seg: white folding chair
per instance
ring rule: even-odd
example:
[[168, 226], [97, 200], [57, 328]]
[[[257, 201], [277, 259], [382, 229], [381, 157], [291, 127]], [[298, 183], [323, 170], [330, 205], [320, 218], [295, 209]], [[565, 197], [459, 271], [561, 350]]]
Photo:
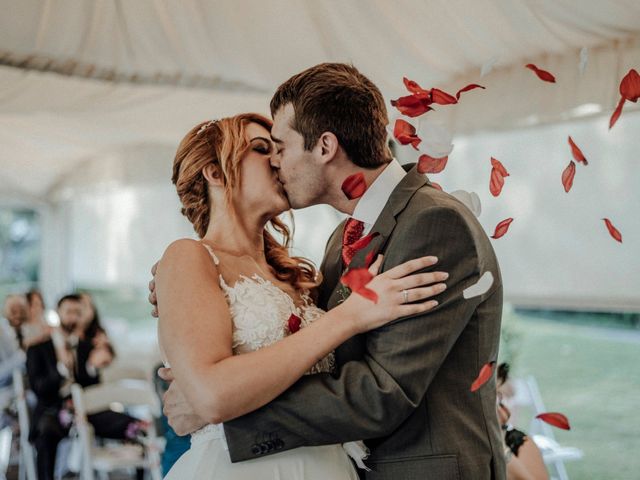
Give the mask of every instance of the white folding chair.
[[[96, 385], [85, 389], [74, 383], [71, 389], [75, 412], [76, 427], [80, 446], [80, 479], [85, 480], [93, 480], [95, 471], [100, 479], [107, 479], [110, 471], [142, 468], [148, 472], [152, 480], [161, 480], [160, 458], [159, 445], [152, 416], [160, 415], [160, 403], [149, 382], [136, 380], [124, 380], [116, 383]], [[111, 408], [120, 410], [124, 407], [143, 407], [148, 413], [150, 426], [144, 446], [127, 444], [108, 445], [99, 447], [95, 445], [93, 429], [87, 419], [87, 415]]]
[[525, 378], [513, 379], [515, 394], [508, 405], [516, 407], [527, 406], [533, 410], [533, 419], [527, 432], [541, 451], [545, 463], [548, 467], [552, 467], [556, 475], [551, 477], [560, 480], [570, 480], [563, 462], [578, 460], [583, 457], [583, 453], [579, 448], [562, 446], [557, 441], [551, 426], [535, 418], [538, 414], [547, 412], [534, 376], [529, 376]]
[[23, 377], [21, 370], [17, 369], [13, 371], [13, 384], [15, 395], [16, 406], [18, 413], [20, 435], [19, 444], [20, 448], [19, 459], [19, 480], [37, 480], [35, 464], [35, 454], [34, 449], [29, 440], [29, 430], [30, 424], [28, 408], [26, 401]]

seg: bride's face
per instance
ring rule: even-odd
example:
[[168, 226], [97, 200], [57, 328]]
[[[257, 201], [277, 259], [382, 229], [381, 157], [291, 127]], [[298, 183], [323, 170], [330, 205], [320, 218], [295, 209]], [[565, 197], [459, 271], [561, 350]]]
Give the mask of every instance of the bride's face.
[[270, 132], [262, 126], [256, 123], [250, 123], [245, 129], [246, 138], [250, 146], [249, 150], [240, 161], [240, 187], [234, 196], [236, 200], [236, 206], [240, 212], [260, 213], [270, 217], [276, 216], [290, 209], [290, 206], [282, 186], [278, 179], [276, 172], [271, 166], [270, 162], [274, 149], [270, 136]]

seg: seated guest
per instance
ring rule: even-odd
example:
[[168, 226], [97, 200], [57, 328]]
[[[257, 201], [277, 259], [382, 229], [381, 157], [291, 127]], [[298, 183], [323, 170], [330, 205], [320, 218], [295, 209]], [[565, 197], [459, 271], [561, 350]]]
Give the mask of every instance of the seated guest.
[[[74, 335], [82, 314], [82, 305], [80, 297], [76, 295], [67, 295], [58, 302], [58, 314], [60, 318], [60, 328], [52, 331], [51, 338], [39, 344], [31, 346], [27, 351], [27, 372], [30, 385], [37, 398], [37, 404], [33, 415], [30, 436], [37, 453], [37, 467], [39, 480], [52, 480], [58, 443], [68, 434], [70, 426], [67, 415], [70, 402], [70, 386], [74, 381], [84, 387], [100, 382], [96, 373], [104, 361], [104, 352], [78, 348], [78, 338]], [[111, 411], [106, 411], [87, 416], [97, 436], [106, 438], [123, 439], [133, 439], [139, 433], [141, 422], [127, 415]]]
[[511, 414], [509, 410], [502, 402], [503, 394], [503, 390], [507, 388], [507, 384], [509, 368], [509, 364], [503, 363], [498, 366], [497, 381], [498, 403], [497, 407], [498, 417], [504, 433], [505, 453], [507, 464], [507, 480], [548, 480], [549, 478], [543, 459], [541, 452], [537, 446], [525, 433], [518, 430], [508, 423]]
[[4, 318], [0, 324], [0, 328], [3, 328], [8, 337], [14, 339], [20, 348], [23, 348], [23, 341], [21, 329], [22, 325], [27, 321], [28, 315], [28, 305], [26, 299], [23, 295], [17, 295], [13, 294], [7, 296], [5, 300], [3, 312]]
[[[0, 389], [8, 387], [12, 384], [13, 372], [16, 368], [23, 368], [25, 360], [24, 352], [20, 349], [15, 337], [12, 329], [0, 328]], [[0, 400], [0, 409], [5, 407], [6, 401]]]
[[26, 350], [30, 346], [45, 341], [50, 336], [51, 330], [46, 321], [44, 316], [45, 310], [44, 300], [40, 292], [35, 289], [31, 289], [26, 295], [26, 299], [28, 303], [28, 313], [27, 320], [21, 325], [21, 330], [23, 341], [23, 346]]
[[[115, 351], [107, 335], [105, 330], [101, 324], [99, 314], [90, 294], [86, 293], [79, 294], [82, 305], [82, 314], [75, 333], [78, 338], [78, 351], [84, 350], [88, 350], [92, 351], [97, 369], [105, 368], [111, 364], [115, 357]], [[99, 383], [99, 373], [90, 369], [91, 372], [96, 374], [96, 379], [95, 383]]]

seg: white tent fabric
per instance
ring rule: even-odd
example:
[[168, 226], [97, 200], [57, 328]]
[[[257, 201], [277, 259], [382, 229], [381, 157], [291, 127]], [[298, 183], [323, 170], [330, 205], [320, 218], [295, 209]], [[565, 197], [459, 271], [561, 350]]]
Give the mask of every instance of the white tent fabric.
[[[450, 129], [456, 146], [441, 181], [447, 190], [462, 188], [486, 193], [487, 172], [472, 165], [503, 153], [513, 166], [512, 186], [497, 203], [489, 197], [481, 220], [488, 232], [503, 215], [518, 214], [509, 237], [496, 243], [508, 284], [507, 295], [521, 304], [591, 308], [640, 309], [640, 277], [631, 267], [638, 252], [639, 226], [630, 222], [638, 208], [637, 132], [640, 105], [627, 102], [620, 122], [610, 133], [605, 124], [617, 102], [619, 81], [630, 68], [640, 68], [640, 3], [635, 0], [582, 1], [576, 0], [317, 0], [311, 1], [263, 0], [159, 0], [80, 2], [72, 0], [0, 0], [0, 205], [31, 205], [43, 211], [45, 228], [42, 280], [50, 295], [61, 293], [75, 282], [141, 285], [148, 265], [172, 236], [189, 234], [168, 181], [170, 160], [182, 135], [197, 122], [243, 111], [268, 112], [268, 101], [276, 86], [295, 72], [322, 61], [351, 61], [381, 88], [387, 101], [405, 94], [402, 76], [452, 92], [469, 83], [479, 83], [488, 88], [467, 93], [458, 105], [439, 108], [428, 116]], [[569, 219], [563, 238], [554, 243], [562, 196], [558, 197], [558, 164], [569, 161], [567, 134], [582, 135], [582, 143], [599, 161], [587, 167], [590, 181], [581, 185], [581, 169], [569, 201], [585, 200], [600, 215], [619, 219], [626, 243], [612, 245], [585, 226], [592, 220], [582, 213]], [[317, 261], [323, 242], [336, 217], [325, 208], [299, 215], [298, 246]], [[545, 255], [561, 256], [569, 247], [576, 272], [545, 276]], [[611, 269], [619, 275], [609, 282], [593, 264], [593, 252], [605, 252]], [[554, 73], [558, 83], [544, 83], [523, 66], [531, 62]], [[550, 181], [543, 181], [537, 157], [548, 161]], [[540, 182], [536, 190], [519, 184], [516, 177]], [[416, 160], [409, 147], [398, 153], [403, 160]], [[595, 208], [594, 199], [602, 199], [602, 209]], [[590, 185], [593, 197], [580, 189]], [[398, 113], [389, 106], [392, 119]]]

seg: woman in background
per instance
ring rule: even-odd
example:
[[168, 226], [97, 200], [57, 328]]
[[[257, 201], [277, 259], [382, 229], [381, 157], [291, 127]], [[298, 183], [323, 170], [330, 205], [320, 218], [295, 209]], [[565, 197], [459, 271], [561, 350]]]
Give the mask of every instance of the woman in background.
[[44, 300], [40, 291], [36, 289], [32, 289], [25, 295], [28, 305], [28, 313], [26, 321], [21, 325], [22, 341], [22, 345], [25, 350], [31, 346], [36, 344], [41, 343], [49, 338], [51, 333], [51, 328], [47, 323], [44, 316], [45, 310]]

